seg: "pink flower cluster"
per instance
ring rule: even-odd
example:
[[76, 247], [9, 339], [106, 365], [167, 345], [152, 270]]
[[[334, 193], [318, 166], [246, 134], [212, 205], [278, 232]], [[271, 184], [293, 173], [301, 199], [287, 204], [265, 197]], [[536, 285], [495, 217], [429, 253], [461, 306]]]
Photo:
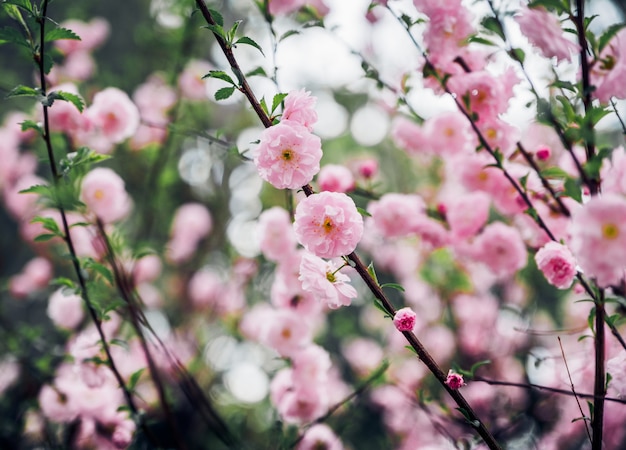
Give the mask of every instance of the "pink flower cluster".
[[285, 109], [282, 122], [264, 130], [261, 136], [260, 142], [254, 153], [254, 162], [261, 177], [278, 189], [297, 189], [309, 183], [320, 170], [320, 162], [322, 155], [321, 140], [310, 132], [317, 118], [314, 108], [316, 100], [304, 91], [291, 91], [285, 99]]

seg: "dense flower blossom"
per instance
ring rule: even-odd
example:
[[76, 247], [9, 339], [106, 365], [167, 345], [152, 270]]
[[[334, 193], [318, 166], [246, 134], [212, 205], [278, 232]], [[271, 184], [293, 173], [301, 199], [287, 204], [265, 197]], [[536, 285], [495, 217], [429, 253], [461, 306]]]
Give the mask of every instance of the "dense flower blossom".
[[535, 258], [538, 267], [550, 283], [560, 289], [565, 289], [571, 286], [571, 284], [576, 274], [576, 261], [568, 248], [561, 244], [551, 241], [544, 246], [536, 253]]
[[317, 98], [310, 95], [310, 92], [303, 90], [291, 91], [284, 100], [285, 107], [282, 116], [282, 120], [287, 120], [295, 122], [305, 127], [311, 132], [318, 119], [317, 113], [315, 109]]
[[131, 201], [125, 189], [125, 184], [121, 177], [111, 169], [107, 168], [95, 168], [88, 173], [84, 178], [82, 182], [81, 193], [80, 197], [90, 211], [105, 223], [111, 223], [119, 220], [126, 216], [130, 210], [131, 205]]
[[396, 311], [393, 320], [394, 325], [398, 331], [413, 331], [416, 323], [416, 319], [417, 315], [410, 307], [405, 307]]
[[308, 252], [302, 256], [299, 279], [302, 283], [302, 288], [306, 291], [313, 293], [315, 297], [322, 301], [327, 303], [330, 308], [335, 309], [341, 306], [347, 306], [351, 304], [351, 299], [357, 297], [357, 291], [350, 285], [346, 283], [350, 281], [348, 276], [338, 271], [338, 268], [331, 262], [327, 262], [320, 258]]
[[343, 193], [323, 192], [309, 196], [302, 200], [296, 207], [294, 229], [298, 241], [310, 252], [321, 258], [332, 258], [347, 255], [354, 251], [363, 234], [363, 220], [352, 199]]
[[284, 120], [282, 122], [264, 130], [261, 136], [260, 143], [254, 154], [254, 162], [261, 177], [278, 189], [296, 189], [308, 184], [319, 171], [322, 154], [321, 142], [320, 138], [310, 133], [306, 127], [295, 122]]
[[571, 55], [580, 52], [580, 46], [574, 42], [566, 38], [557, 17], [552, 13], [541, 7], [535, 8], [529, 8], [524, 6], [515, 18], [520, 27], [521, 32], [525, 35], [534, 46], [538, 47], [543, 55], [548, 58], [556, 57], [558, 63], [562, 60], [571, 60]]
[[626, 199], [616, 194], [609, 193], [594, 197], [581, 208], [572, 214], [571, 239], [570, 247], [585, 275], [595, 278], [598, 284], [603, 287], [618, 283], [623, 279], [626, 266], [626, 206]]

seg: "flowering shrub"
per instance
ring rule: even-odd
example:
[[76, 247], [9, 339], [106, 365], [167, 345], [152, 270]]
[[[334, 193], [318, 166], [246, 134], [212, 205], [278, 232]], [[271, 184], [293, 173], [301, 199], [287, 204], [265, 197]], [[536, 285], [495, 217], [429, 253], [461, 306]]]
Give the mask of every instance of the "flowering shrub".
[[[486, 0], [482, 6], [458, 0], [152, 2], [143, 17], [113, 2], [110, 18], [55, 3], [3, 0], [0, 49], [11, 73], [0, 127], [0, 190], [2, 194], [2, 294], [0, 296], [0, 442], [8, 448], [621, 448], [625, 446], [626, 181], [623, 122], [625, 27], [585, 13], [582, 2], [540, 0], [523, 5]], [[134, 21], [124, 27], [116, 18], [123, 8]], [[301, 50], [312, 41], [324, 43], [315, 50]]]

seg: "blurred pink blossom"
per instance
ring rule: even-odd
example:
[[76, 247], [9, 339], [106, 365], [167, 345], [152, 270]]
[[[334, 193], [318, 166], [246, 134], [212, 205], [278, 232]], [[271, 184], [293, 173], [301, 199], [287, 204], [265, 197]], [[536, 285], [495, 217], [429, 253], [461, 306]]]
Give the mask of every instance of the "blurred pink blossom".
[[278, 262], [283, 260], [294, 253], [297, 245], [297, 241], [292, 226], [291, 219], [288, 212], [284, 209], [280, 207], [273, 207], [264, 211], [260, 214], [257, 230], [257, 234], [260, 244], [260, 248], [267, 260]]
[[551, 241], [546, 244], [536, 253], [535, 258], [537, 266], [545, 276], [549, 283], [560, 289], [565, 289], [570, 287], [576, 275], [576, 260], [568, 248], [557, 242]]
[[89, 211], [93, 213], [106, 224], [114, 222], [123, 218], [130, 212], [131, 206], [131, 201], [125, 189], [125, 184], [121, 177], [111, 169], [107, 168], [98, 167], [89, 171], [82, 181], [80, 198], [85, 204]]
[[422, 198], [415, 194], [386, 193], [377, 201], [370, 202], [368, 206], [368, 211], [371, 215], [376, 228], [382, 235], [388, 238], [408, 236], [414, 232], [424, 217], [426, 207]]
[[48, 303], [47, 313], [54, 324], [58, 327], [68, 329], [75, 329], [82, 321], [84, 317], [84, 311], [82, 306], [83, 300], [79, 295], [74, 294], [66, 295], [63, 289], [59, 289], [50, 296]]
[[351, 171], [346, 167], [342, 165], [332, 164], [327, 164], [322, 167], [317, 177], [317, 182], [321, 191], [340, 192], [344, 193], [353, 190], [355, 186], [355, 181]]

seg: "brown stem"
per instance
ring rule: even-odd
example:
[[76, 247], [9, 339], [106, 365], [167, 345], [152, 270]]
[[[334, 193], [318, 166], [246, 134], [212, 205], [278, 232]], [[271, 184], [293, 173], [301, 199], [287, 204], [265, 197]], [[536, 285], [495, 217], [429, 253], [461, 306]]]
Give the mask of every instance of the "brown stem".
[[[90, 297], [81, 265], [76, 252], [71, 234], [66, 212], [64, 206], [55, 198], [61, 218], [63, 234], [78, 281], [82, 298], [86, 306], [91, 319], [95, 326], [103, 349], [107, 359], [107, 363], [123, 393], [126, 403], [130, 410], [133, 420], [139, 420], [140, 427], [152, 445], [157, 445], [157, 440], [141, 418], [131, 393], [125, 383], [111, 355], [110, 348], [102, 327], [102, 321], [94, 307]], [[50, 128], [48, 106], [43, 105], [44, 129], [42, 134], [46, 147], [49, 165], [52, 174], [55, 192], [59, 190], [62, 178], [58, 171], [50, 134]], [[38, 22], [40, 27], [40, 46], [39, 53], [35, 58], [39, 72], [41, 91], [43, 97], [47, 96], [47, 86], [44, 67], [45, 45], [45, 24], [47, 17], [48, 0], [43, 1], [41, 17]]]
[[592, 423], [593, 435], [592, 450], [601, 450], [603, 446], [603, 427], [605, 398], [606, 394], [605, 351], [605, 330], [604, 326], [605, 320], [605, 309], [603, 291], [601, 291], [599, 299], [595, 302], [596, 308], [595, 326], [596, 330], [594, 342], [595, 350], [595, 355], [594, 400], [593, 417]]

